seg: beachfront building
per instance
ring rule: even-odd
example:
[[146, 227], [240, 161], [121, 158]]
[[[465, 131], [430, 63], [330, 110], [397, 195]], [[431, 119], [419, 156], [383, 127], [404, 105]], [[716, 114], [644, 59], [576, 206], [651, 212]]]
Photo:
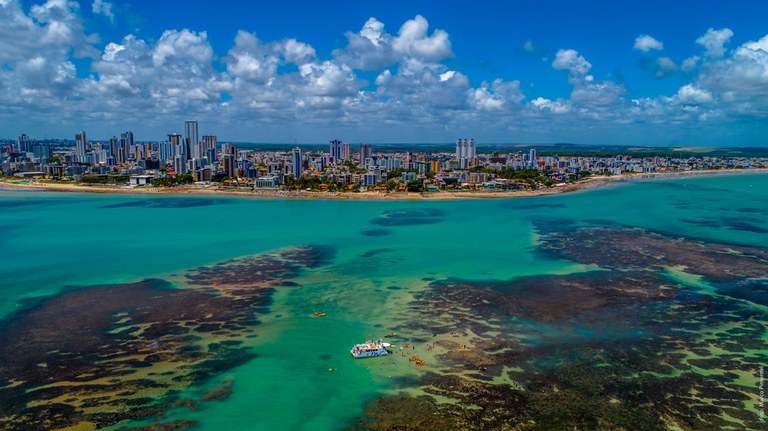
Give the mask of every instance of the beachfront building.
[[131, 175], [129, 178], [129, 182], [131, 186], [139, 186], [150, 185], [152, 181], [155, 177], [154, 175]]
[[254, 183], [254, 187], [258, 189], [274, 189], [278, 187], [280, 183], [280, 177], [276, 175], [272, 175], [270, 176], [265, 176], [257, 178]]

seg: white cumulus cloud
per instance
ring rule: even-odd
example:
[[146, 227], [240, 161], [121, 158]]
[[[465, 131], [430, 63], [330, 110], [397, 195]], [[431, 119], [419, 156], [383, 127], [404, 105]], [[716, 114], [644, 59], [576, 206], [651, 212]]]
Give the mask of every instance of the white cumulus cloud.
[[575, 50], [571, 49], [562, 49], [557, 51], [555, 59], [552, 64], [552, 67], [559, 70], [568, 70], [572, 75], [579, 76], [585, 76], [590, 70], [592, 66], [588, 61]]
[[673, 103], [690, 104], [695, 105], [708, 103], [713, 101], [713, 96], [709, 91], [699, 88], [691, 84], [687, 84], [679, 89], [676, 95], [672, 99]]
[[437, 63], [452, 56], [452, 52], [449, 34], [443, 30], [438, 29], [429, 34], [429, 23], [422, 15], [418, 15], [414, 18], [406, 21], [400, 28], [396, 36], [388, 33], [384, 29], [384, 24], [372, 16], [368, 19], [361, 30], [357, 33], [347, 32], [346, 36], [348, 41], [347, 47], [334, 51], [334, 56], [337, 60], [357, 69], [379, 71], [392, 65], [412, 59], [427, 63]]
[[93, 14], [101, 14], [110, 19], [110, 21], [114, 21], [115, 16], [112, 10], [112, 3], [104, 0], [94, 0], [91, 7]]
[[636, 37], [633, 48], [644, 52], [648, 52], [652, 50], [662, 50], [664, 47], [663, 42], [662, 42], [647, 34], [643, 34]]
[[707, 32], [696, 40], [696, 42], [704, 47], [707, 56], [716, 58], [721, 57], [726, 53], [725, 44], [729, 42], [730, 38], [734, 35], [733, 31], [728, 28], [717, 30], [709, 28]]
[[540, 97], [535, 98], [530, 103], [536, 110], [543, 111], [547, 111], [556, 114], [564, 114], [569, 112], [570, 108], [569, 104], [565, 101], [561, 100], [551, 100], [546, 98]]

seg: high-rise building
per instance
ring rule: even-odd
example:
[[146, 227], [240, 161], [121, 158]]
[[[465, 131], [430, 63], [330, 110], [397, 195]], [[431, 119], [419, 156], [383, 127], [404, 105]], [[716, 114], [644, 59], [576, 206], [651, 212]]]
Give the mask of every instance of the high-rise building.
[[230, 154], [222, 154], [221, 163], [224, 172], [226, 177], [235, 177], [235, 171], [236, 165], [234, 156]]
[[342, 143], [338, 140], [332, 140], [329, 142], [330, 150], [330, 159], [331, 157], [330, 163], [337, 164], [341, 162], [341, 147]]
[[175, 134], [168, 134], [168, 142], [172, 144], [177, 146], [181, 144], [181, 135], [177, 133], [173, 133]]
[[184, 137], [186, 141], [187, 150], [189, 148], [189, 153], [187, 154], [187, 158], [193, 158], [198, 159], [201, 157], [200, 152], [200, 145], [198, 137], [198, 121], [194, 120], [186, 120], [185, 123], [185, 133]]
[[532, 169], [536, 169], [537, 167], [537, 157], [536, 150], [532, 148], [529, 152], [529, 168]]
[[230, 143], [226, 143], [222, 144], [222, 148], [221, 152], [223, 156], [223, 154], [228, 154], [232, 155], [236, 157], [238, 151], [237, 147]]
[[122, 132], [119, 143], [119, 147], [115, 158], [118, 164], [124, 163], [128, 161], [131, 155], [131, 148], [133, 145], [133, 132]]
[[468, 167], [473, 159], [476, 157], [476, 145], [474, 139], [458, 139], [456, 142], [456, 152], [455, 156], [460, 168], [463, 169]]
[[22, 134], [18, 137], [16, 145], [17, 151], [21, 153], [25, 153], [30, 152], [35, 142], [26, 134]]
[[51, 152], [51, 147], [48, 145], [33, 144], [31, 150], [35, 158], [42, 159], [46, 159], [50, 157], [52, 153]]
[[142, 144], [136, 144], [134, 147], [134, 158], [137, 160], [147, 159], [147, 153], [145, 146]]
[[182, 174], [186, 172], [186, 162], [184, 158], [181, 154], [177, 154], [174, 158], [174, 170], [177, 175]]
[[158, 158], [162, 163], [174, 158], [176, 154], [176, 146], [170, 142], [160, 142], [158, 145]]
[[86, 162], [86, 148], [87, 140], [85, 131], [81, 131], [76, 133], [75, 139], [76, 143], [76, 149], [75, 154], [77, 162]]
[[168, 134], [168, 142], [173, 146], [174, 150], [174, 156], [180, 156], [186, 160], [186, 156], [184, 153], [186, 147], [185, 146], [181, 135], [177, 133]]
[[125, 146], [126, 152], [126, 158], [130, 160], [130, 159], [135, 158], [135, 154], [134, 135], [132, 131], [127, 131], [123, 133], [125, 135], [126, 147]]
[[113, 136], [113, 137], [109, 139], [109, 147], [108, 145], [109, 156], [114, 157], [112, 158], [117, 159], [117, 156], [119, 148], [118, 144], [118, 140], [116, 136]]
[[202, 137], [202, 143], [201, 158], [204, 157], [208, 158], [209, 162], [213, 162], [216, 160], [217, 148], [217, 135], [206, 135]]
[[474, 139], [458, 139], [456, 142], [456, 158], [458, 162], [462, 159], [471, 159], [476, 157], [476, 144]]
[[360, 157], [360, 166], [365, 166], [366, 159], [370, 158], [372, 154], [372, 146], [369, 144], [364, 143], [360, 145], [359, 153]]
[[351, 158], [351, 145], [348, 143], [342, 143], [341, 146], [341, 160], [344, 161], [349, 161]]
[[292, 164], [292, 173], [295, 178], [300, 178], [302, 174], [302, 156], [300, 148], [297, 147], [292, 150], [291, 158]]

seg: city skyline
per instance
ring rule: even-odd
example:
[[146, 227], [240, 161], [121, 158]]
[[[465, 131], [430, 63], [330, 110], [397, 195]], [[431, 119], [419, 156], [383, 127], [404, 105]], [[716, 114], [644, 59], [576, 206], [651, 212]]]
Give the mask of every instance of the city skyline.
[[229, 2], [188, 7], [172, 0], [157, 8], [142, 1], [126, 4], [102, 0], [73, 2], [57, 0], [28, 3], [0, 0], [0, 16], [8, 25], [0, 31], [0, 77], [6, 91], [0, 97], [0, 137], [69, 137], [84, 129], [91, 140], [105, 140], [131, 129], [139, 141], [154, 141], [181, 131], [179, 125], [190, 118], [201, 121], [201, 135], [217, 135], [219, 140], [257, 142], [327, 142], [328, 138], [351, 142], [452, 142], [456, 136], [475, 136], [478, 142], [564, 142], [580, 144], [659, 145], [768, 146], [765, 136], [768, 129], [768, 34], [760, 19], [768, 9], [764, 3], [749, 0], [729, 9], [692, 3], [581, 3], [551, 1], [541, 5], [499, 5], [482, 1], [469, 8], [457, 2], [383, 5], [342, 2], [332, 12], [308, 1], [292, 5], [239, 5]]

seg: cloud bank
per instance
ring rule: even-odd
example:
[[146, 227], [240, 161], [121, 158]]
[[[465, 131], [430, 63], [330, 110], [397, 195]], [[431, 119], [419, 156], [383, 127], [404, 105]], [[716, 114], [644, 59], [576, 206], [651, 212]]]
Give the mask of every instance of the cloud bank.
[[[737, 123], [753, 132], [768, 119], [768, 36], [728, 49], [733, 33], [730, 29], [709, 29], [691, 44], [691, 56], [676, 61], [669, 57], [655, 58], [657, 77], [683, 73], [687, 81], [671, 94], [654, 97], [634, 97], [623, 83], [596, 77], [589, 59], [570, 46], [558, 50], [550, 67], [562, 72], [571, 89], [568, 97], [546, 98], [518, 80], [497, 79], [474, 83], [467, 72], [448, 66], [455, 56], [448, 31], [431, 28], [427, 19], [418, 14], [390, 32], [383, 22], [372, 16], [356, 31], [347, 31], [345, 45], [329, 53], [320, 53], [307, 42], [294, 39], [263, 41], [251, 32], [239, 31], [226, 52], [214, 52], [206, 31], [183, 28], [166, 30], [153, 41], [130, 34], [117, 41], [100, 41], [98, 35], [86, 33], [78, 2], [53, 0], [24, 9], [17, 0], [0, 0], [0, 41], [15, 41], [0, 44], [0, 87], [0, 134], [10, 137], [39, 130], [65, 137], [80, 129], [92, 130], [91, 136], [106, 137], [132, 128], [143, 139], [161, 139], [165, 133], [177, 131], [183, 118], [194, 118], [226, 138], [257, 141], [287, 140], [296, 135], [315, 142], [338, 136], [351, 140], [394, 141], [442, 141], [469, 134], [488, 141], [509, 142], [528, 140], [594, 143], [669, 144], [684, 140], [739, 139], [738, 133], [712, 134], [711, 130], [739, 130], [726, 127]], [[663, 49], [663, 43], [648, 35], [639, 35], [633, 47], [646, 55]], [[91, 12], [115, 19], [110, 2], [94, 0]]]

